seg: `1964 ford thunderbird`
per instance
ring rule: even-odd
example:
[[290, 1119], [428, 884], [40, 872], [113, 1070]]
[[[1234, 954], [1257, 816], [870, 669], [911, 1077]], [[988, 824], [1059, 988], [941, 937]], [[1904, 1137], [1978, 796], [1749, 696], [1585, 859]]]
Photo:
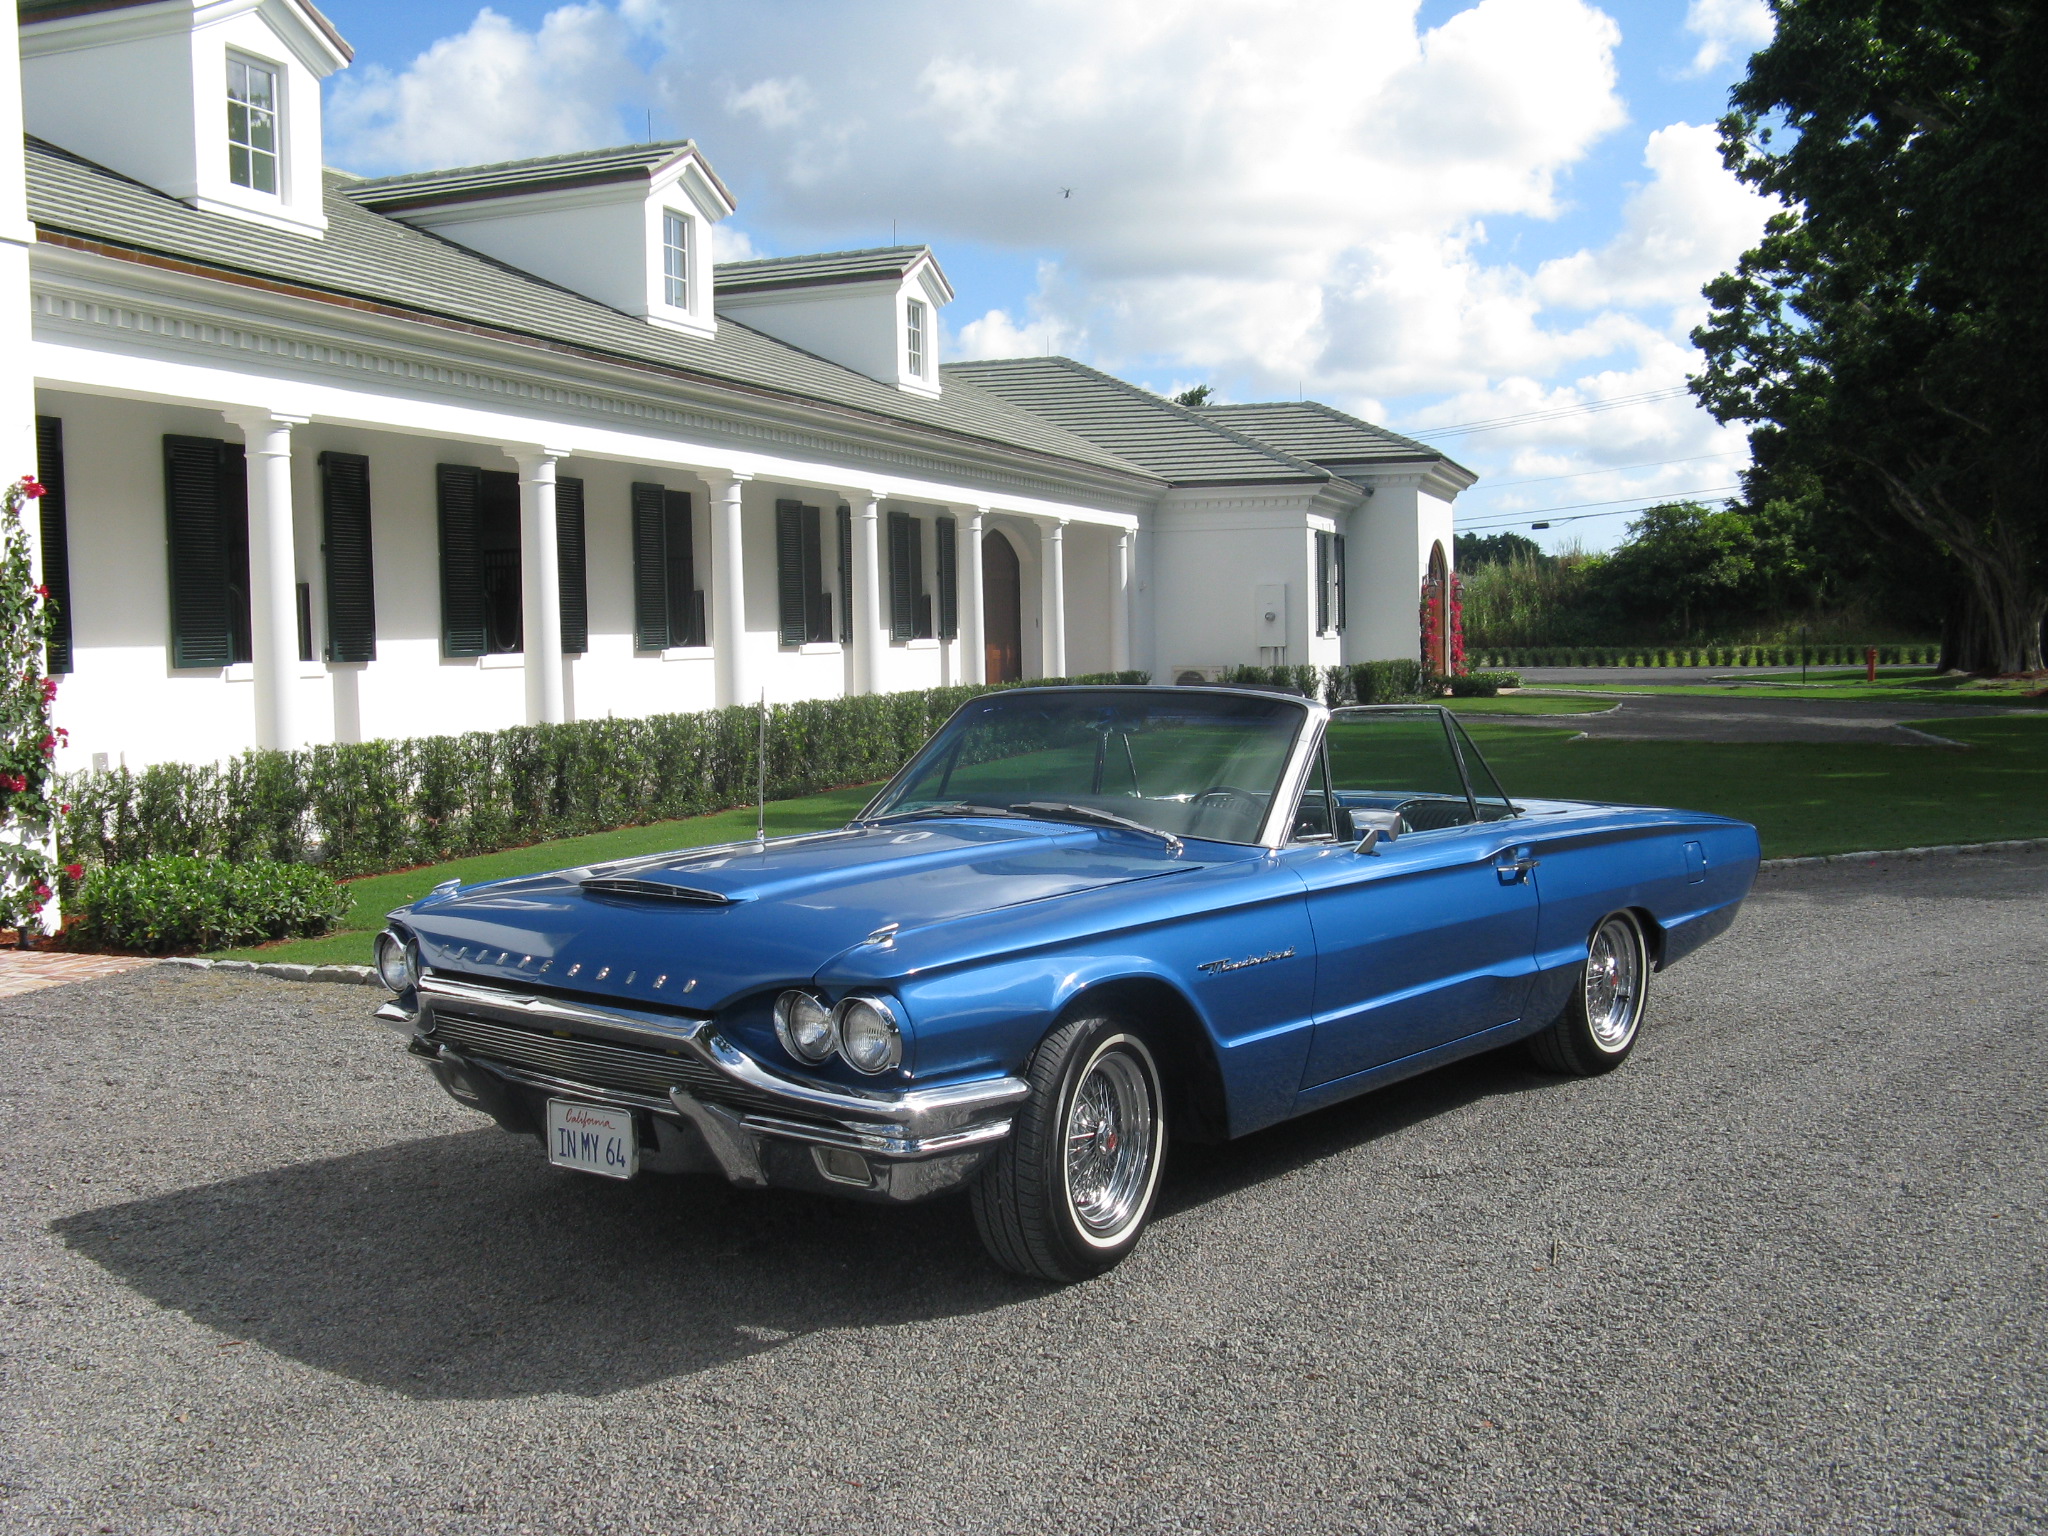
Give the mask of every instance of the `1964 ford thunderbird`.
[[1228, 1139], [1475, 1053], [1523, 1041], [1543, 1067], [1586, 1076], [1615, 1068], [1637, 1044], [1650, 976], [1726, 929], [1753, 881], [1760, 845], [1751, 825], [1701, 813], [1509, 797], [1455, 718], [1437, 707], [1323, 708], [1300, 698], [1224, 688], [1102, 687], [1002, 691], [969, 701], [846, 828], [437, 891], [393, 915], [377, 954], [392, 1000], [379, 1009], [454, 1098], [539, 1141], [553, 1164], [621, 1179], [643, 1172], [715, 1171], [731, 1181], [903, 1202], [963, 1189], [996, 1262], [1025, 1274], [1066, 1282], [1104, 1270], [1132, 1250], [1153, 1208], [1169, 1138]]

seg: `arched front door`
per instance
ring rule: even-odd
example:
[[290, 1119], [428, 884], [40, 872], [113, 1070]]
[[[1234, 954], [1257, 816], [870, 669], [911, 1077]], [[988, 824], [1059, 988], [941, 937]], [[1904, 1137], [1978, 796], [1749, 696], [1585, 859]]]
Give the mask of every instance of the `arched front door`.
[[987, 681], [991, 683], [1022, 680], [1021, 575], [1019, 558], [1004, 534], [991, 530], [983, 536], [983, 602]]
[[1448, 675], [1451, 670], [1451, 615], [1449, 605], [1449, 570], [1442, 542], [1436, 542], [1431, 549], [1423, 594], [1423, 656], [1425, 668], [1438, 676]]

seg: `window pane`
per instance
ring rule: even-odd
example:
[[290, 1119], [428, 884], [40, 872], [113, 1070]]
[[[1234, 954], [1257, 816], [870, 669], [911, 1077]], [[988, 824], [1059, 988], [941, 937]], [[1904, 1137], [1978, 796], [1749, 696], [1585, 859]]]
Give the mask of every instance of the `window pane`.
[[665, 300], [671, 307], [689, 308], [689, 287], [688, 221], [682, 216], [673, 212], [666, 212], [663, 220]]
[[1433, 710], [1399, 711], [1340, 710], [1333, 715], [1327, 737], [1330, 768], [1338, 803], [1346, 808], [1399, 811], [1407, 830], [1418, 831], [1470, 822], [1474, 816], [1442, 717]]
[[249, 62], [230, 59], [228, 65], [228, 128], [230, 180], [235, 184], [272, 194], [277, 190], [277, 151], [276, 84], [274, 71]]

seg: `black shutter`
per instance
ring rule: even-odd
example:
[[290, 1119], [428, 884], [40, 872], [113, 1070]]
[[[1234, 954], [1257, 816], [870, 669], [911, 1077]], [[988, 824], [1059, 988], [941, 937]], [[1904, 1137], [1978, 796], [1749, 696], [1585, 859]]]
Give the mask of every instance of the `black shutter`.
[[955, 518], [941, 515], [935, 522], [938, 623], [938, 638], [950, 640], [958, 636], [957, 530]]
[[487, 640], [487, 615], [481, 542], [481, 508], [482, 470], [472, 466], [442, 464], [437, 466], [443, 655], [450, 658], [485, 655]]
[[561, 649], [564, 655], [582, 655], [588, 649], [588, 624], [586, 534], [584, 483], [580, 478], [559, 477], [556, 488], [557, 553], [560, 602]]
[[1335, 628], [1340, 634], [1345, 630], [1348, 618], [1346, 549], [1346, 537], [1340, 534], [1333, 538], [1334, 597], [1335, 607]]
[[922, 547], [922, 521], [912, 516], [908, 531], [908, 563], [912, 596], [913, 618], [912, 638], [931, 639], [934, 633], [931, 597], [925, 586]]
[[245, 446], [238, 443], [220, 442], [220, 523], [225, 545], [226, 600], [231, 640], [231, 660], [237, 664], [253, 661], [253, 640]]
[[49, 607], [53, 616], [47, 644], [46, 666], [50, 674], [69, 674], [73, 669], [73, 634], [68, 554], [68, 525], [61, 420], [54, 417], [36, 416], [37, 478], [46, 492], [40, 500], [40, 540], [42, 581], [49, 591]]
[[630, 492], [636, 651], [661, 651], [671, 646], [665, 517], [665, 488], [657, 484], [635, 482]]
[[800, 515], [803, 583], [807, 617], [805, 638], [812, 643], [828, 642], [832, 639], [831, 600], [825, 589], [822, 554], [822, 513], [818, 507], [804, 506]]
[[915, 527], [914, 519], [907, 513], [892, 512], [887, 515], [891, 629], [893, 640], [905, 641], [915, 637], [916, 630], [914, 553], [912, 540]]
[[801, 505], [793, 500], [778, 500], [776, 504], [776, 546], [779, 619], [779, 643], [783, 645], [802, 645], [807, 636], [807, 618], [802, 564]]
[[837, 509], [837, 588], [840, 607], [839, 637], [841, 644], [851, 644], [853, 640], [853, 527], [850, 507], [843, 505]]
[[1316, 634], [1327, 634], [1331, 627], [1331, 534], [1319, 531], [1315, 535], [1317, 571], [1316, 580]]
[[691, 496], [687, 493], [667, 489], [664, 494], [666, 563], [670, 645], [679, 646], [703, 646], [706, 642], [702, 593], [697, 588], [694, 570], [694, 548]]
[[235, 659], [227, 576], [229, 553], [223, 506], [224, 443], [216, 439], [169, 435], [164, 438], [171, 658], [172, 668], [224, 667]]
[[327, 659], [332, 662], [368, 662], [376, 659], [376, 637], [369, 473], [369, 461], [364, 455], [326, 451], [318, 455], [322, 485], [326, 599], [328, 632]]

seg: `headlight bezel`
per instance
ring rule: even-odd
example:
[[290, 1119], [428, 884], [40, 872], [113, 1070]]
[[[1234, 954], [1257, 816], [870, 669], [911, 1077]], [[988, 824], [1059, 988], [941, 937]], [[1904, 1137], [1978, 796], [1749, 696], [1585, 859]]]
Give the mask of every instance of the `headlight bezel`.
[[[774, 1027], [778, 1041], [793, 1059], [811, 1066], [824, 1065], [840, 1048], [837, 1012], [816, 995], [801, 988], [790, 988], [778, 995], [774, 1005]], [[796, 1013], [799, 1007], [806, 1004], [817, 1010], [823, 1021], [823, 1032], [811, 1047], [804, 1046], [799, 1037]]]
[[[418, 942], [412, 934], [393, 928], [387, 928], [378, 934], [374, 944], [374, 968], [381, 983], [395, 995], [403, 995], [417, 987], [422, 971]], [[394, 984], [394, 973], [401, 979]]]
[[[903, 1058], [904, 1042], [901, 1024], [895, 1009], [885, 997], [865, 993], [856, 993], [843, 998], [833, 1011], [834, 1030], [841, 1058], [855, 1070], [869, 1076], [878, 1076], [899, 1067]], [[863, 1009], [881, 1022], [875, 1034], [882, 1042], [880, 1055], [874, 1058], [872, 1064], [856, 1055], [853, 1042], [857, 1035], [850, 1026]]]

